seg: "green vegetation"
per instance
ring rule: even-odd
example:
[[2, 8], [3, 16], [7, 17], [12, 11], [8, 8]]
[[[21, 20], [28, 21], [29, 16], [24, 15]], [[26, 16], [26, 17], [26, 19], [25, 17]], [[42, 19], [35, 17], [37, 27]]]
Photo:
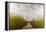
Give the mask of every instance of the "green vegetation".
[[33, 20], [33, 21], [29, 23], [35, 28], [43, 28], [44, 26], [44, 21], [40, 19], [40, 21], [38, 18], [37, 20]]
[[[22, 29], [26, 24], [27, 26], [28, 21], [24, 20], [25, 19], [20, 16], [10, 16], [9, 23], [9, 29], [11, 30], [18, 29]], [[40, 19], [41, 20], [35, 20], [33, 19], [30, 23], [33, 27], [34, 28], [43, 28], [44, 26], [44, 21]]]
[[27, 23], [27, 21], [23, 20], [25, 19], [20, 16], [10, 16], [9, 27], [10, 30], [16, 29], [20, 29], [26, 25]]

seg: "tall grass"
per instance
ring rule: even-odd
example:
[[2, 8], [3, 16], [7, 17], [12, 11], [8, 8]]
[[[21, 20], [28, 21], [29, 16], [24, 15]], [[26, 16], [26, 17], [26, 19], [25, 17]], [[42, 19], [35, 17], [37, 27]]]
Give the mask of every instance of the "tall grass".
[[20, 29], [26, 25], [28, 23], [24, 20], [25, 19], [20, 16], [10, 16], [9, 27], [10, 30], [16, 29]]
[[43, 19], [39, 19], [35, 20], [33, 18], [32, 22], [29, 23], [34, 27], [32, 28], [44, 28], [44, 20]]
[[[27, 26], [28, 21], [24, 20], [25, 19], [20, 16], [10, 16], [9, 23], [9, 29], [11, 30], [18, 29], [22, 29], [26, 24]], [[38, 20], [40, 19], [34, 20], [34, 18], [31, 22], [30, 20], [30, 24], [34, 27], [32, 28], [43, 28], [44, 27], [44, 23], [43, 19], [41, 20], [42, 19]]]

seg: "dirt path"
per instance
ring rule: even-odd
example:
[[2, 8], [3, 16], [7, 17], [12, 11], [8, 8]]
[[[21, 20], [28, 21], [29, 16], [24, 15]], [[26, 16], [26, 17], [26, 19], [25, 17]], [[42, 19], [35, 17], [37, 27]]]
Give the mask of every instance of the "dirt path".
[[32, 25], [30, 23], [26, 23], [28, 24], [22, 28], [24, 29], [28, 29], [32, 28]]

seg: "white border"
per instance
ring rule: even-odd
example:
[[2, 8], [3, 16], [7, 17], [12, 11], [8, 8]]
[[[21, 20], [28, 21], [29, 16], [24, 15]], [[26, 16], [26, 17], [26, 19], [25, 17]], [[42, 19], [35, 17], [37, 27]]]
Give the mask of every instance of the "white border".
[[[45, 3], [45, 17], [46, 15], [46, 0], [0, 0], [0, 32], [7, 32], [9, 31], [5, 31], [5, 1], [11, 1], [22, 2], [28, 2], [39, 3]], [[34, 29], [22, 30], [14, 30], [8, 32], [45, 32], [46, 30], [46, 26], [45, 24], [45, 29]], [[46, 25], [46, 21], [45, 19], [45, 23]], [[46, 20], [46, 17], [45, 18]]]

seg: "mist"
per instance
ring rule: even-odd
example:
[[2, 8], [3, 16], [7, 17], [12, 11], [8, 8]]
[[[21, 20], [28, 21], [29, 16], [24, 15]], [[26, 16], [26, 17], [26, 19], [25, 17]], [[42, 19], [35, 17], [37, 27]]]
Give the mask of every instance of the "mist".
[[10, 15], [14, 15], [17, 16], [15, 15], [24, 17], [24, 19], [30, 21], [30, 20], [40, 18], [40, 19], [43, 18], [43, 9], [44, 11], [43, 7], [45, 7], [43, 5], [35, 4], [27, 4], [15, 3], [10, 3], [10, 8], [9, 6], [10, 10]]

